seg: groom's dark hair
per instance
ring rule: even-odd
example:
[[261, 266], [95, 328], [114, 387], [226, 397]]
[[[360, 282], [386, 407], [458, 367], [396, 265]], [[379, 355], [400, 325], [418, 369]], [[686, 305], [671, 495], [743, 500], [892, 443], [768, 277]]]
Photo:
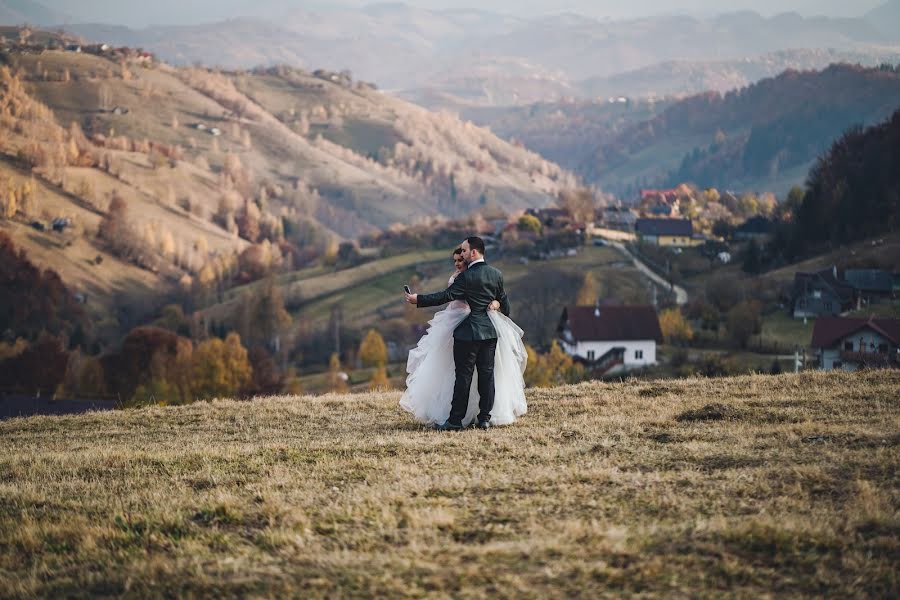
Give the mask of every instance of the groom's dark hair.
[[477, 250], [483, 257], [485, 253], [485, 244], [482, 238], [475, 236], [467, 237], [466, 241], [468, 242], [470, 250]]

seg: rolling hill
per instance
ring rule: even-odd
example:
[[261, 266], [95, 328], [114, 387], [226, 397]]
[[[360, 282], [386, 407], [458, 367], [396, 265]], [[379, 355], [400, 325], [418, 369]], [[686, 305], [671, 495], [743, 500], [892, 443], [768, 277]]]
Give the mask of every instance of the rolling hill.
[[677, 98], [709, 91], [724, 93], [745, 87], [766, 78], [774, 77], [787, 70], [805, 71], [812, 70], [821, 70], [832, 64], [840, 63], [857, 64], [867, 67], [876, 67], [882, 64], [900, 63], [900, 47], [874, 47], [869, 49], [839, 50], [831, 48], [798, 48], [728, 60], [680, 60], [666, 61], [650, 66], [605, 77], [589, 79], [576, 84], [582, 96], [603, 99], [610, 97], [624, 96], [632, 98], [663, 98], [673, 96]]
[[[855, 125], [870, 125], [886, 119], [900, 104], [900, 76], [894, 67], [839, 64], [819, 70], [788, 70], [745, 87], [724, 92], [712, 91], [684, 98], [648, 99], [617, 97], [586, 102], [570, 101], [501, 108], [469, 108], [461, 114], [504, 137], [515, 139], [551, 160], [570, 169], [609, 192], [631, 199], [638, 187], [672, 186], [685, 182], [728, 189], [785, 192], [794, 185], [801, 185], [815, 159], [846, 129]], [[818, 61], [831, 53], [797, 51], [781, 55], [784, 60]]]
[[68, 19], [63, 12], [55, 10], [33, 0], [0, 0], [0, 24], [7, 25], [46, 25], [59, 24], [64, 22]]
[[[151, 273], [151, 280], [174, 282], [186, 275], [196, 277], [207, 267], [220, 274], [237, 269], [237, 255], [256, 243], [269, 261], [283, 259], [286, 241], [298, 249], [314, 245], [325, 248], [367, 232], [436, 217], [459, 217], [487, 207], [511, 210], [548, 204], [560, 190], [575, 184], [575, 177], [530, 151], [501, 140], [489, 132], [448, 114], [437, 114], [386, 95], [343, 74], [324, 71], [314, 73], [283, 67], [231, 72], [197, 68], [175, 68], [130, 50], [101, 50], [95, 47], [89, 52], [0, 52], [3, 74], [0, 103], [7, 110], [0, 122], [0, 176], [20, 186], [36, 173], [37, 200], [20, 219], [3, 223], [26, 252], [61, 268], [76, 288], [92, 286], [91, 278], [104, 282], [110, 299], [120, 278], [111, 271], [114, 261], [97, 262], [81, 277], [88, 260], [103, 252], [95, 237], [115, 195], [125, 200], [131, 239], [143, 241], [140, 250], [130, 245], [127, 254]], [[64, 217], [72, 218], [71, 243], [63, 246], [76, 267], [68, 269], [57, 248], [34, 230], [29, 220]], [[143, 275], [124, 278], [129, 282], [146, 281]]]
[[[607, 190], [630, 198], [639, 187], [666, 186], [690, 181], [702, 187], [782, 192], [803, 182], [814, 160], [850, 126], [871, 124], [885, 120], [900, 104], [900, 73], [893, 67], [871, 68], [849, 65], [833, 65], [821, 71], [792, 71], [725, 94], [711, 92], [684, 99], [640, 122], [624, 120], [625, 127], [611, 128], [612, 136], [597, 138], [597, 148], [583, 159], [577, 173]], [[553, 156], [563, 164], [573, 165], [584, 143], [576, 140], [575, 150], [565, 159], [564, 151], [557, 147]], [[644, 104], [634, 103], [639, 115]], [[541, 151], [541, 146], [536, 144], [532, 148]]]
[[423, 429], [397, 407], [399, 393], [263, 398], [57, 417], [38, 417], [0, 422], [0, 490], [0, 588], [10, 597], [182, 596], [249, 597], [495, 597], [500, 598], [786, 596], [896, 597], [897, 590], [897, 473], [900, 468], [900, 378], [895, 370], [603, 384], [598, 382], [527, 392], [529, 413], [509, 427], [442, 435]]

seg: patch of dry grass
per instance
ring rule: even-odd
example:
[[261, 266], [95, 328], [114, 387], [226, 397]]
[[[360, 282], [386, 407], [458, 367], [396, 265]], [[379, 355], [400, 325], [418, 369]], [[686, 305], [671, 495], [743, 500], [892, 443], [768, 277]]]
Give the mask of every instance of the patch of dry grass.
[[597, 384], [529, 391], [529, 414], [512, 427], [439, 435], [414, 424], [397, 406], [398, 393], [231, 401], [68, 417], [18, 419], [0, 423], [0, 591], [11, 597], [120, 595], [477, 597], [718, 596], [897, 596], [900, 554], [900, 373], [819, 374]]

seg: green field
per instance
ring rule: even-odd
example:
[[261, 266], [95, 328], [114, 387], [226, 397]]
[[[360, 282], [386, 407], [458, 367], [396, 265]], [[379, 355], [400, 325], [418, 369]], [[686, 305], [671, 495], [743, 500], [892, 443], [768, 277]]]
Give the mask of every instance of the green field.
[[[404, 307], [402, 289], [424, 265], [430, 275], [422, 279], [415, 292], [432, 292], [445, 289], [453, 267], [448, 252], [439, 250], [426, 253], [417, 261], [411, 259], [412, 254], [392, 258], [363, 265], [356, 274], [348, 274], [341, 280], [327, 274], [307, 281], [308, 289], [317, 289], [317, 299], [301, 306], [295, 313], [314, 321], [327, 319], [332, 306], [340, 304], [345, 321], [351, 326], [364, 327], [374, 326], [386, 318], [402, 317]], [[592, 270], [603, 295], [624, 301], [643, 303], [649, 302], [652, 295], [640, 274], [613, 249], [585, 246], [580, 248], [577, 256], [544, 261], [534, 261], [524, 264], [515, 259], [489, 261], [503, 272], [505, 285], [515, 314], [518, 303], [528, 302], [529, 298], [517, 293], [527, 279], [540, 279], [551, 271], [563, 271], [580, 275]], [[573, 302], [578, 289], [571, 289], [571, 297]], [[334, 290], [329, 293], [322, 292], [327, 285]], [[441, 261], [446, 255], [446, 268], [442, 268]], [[375, 272], [384, 274], [369, 278]]]

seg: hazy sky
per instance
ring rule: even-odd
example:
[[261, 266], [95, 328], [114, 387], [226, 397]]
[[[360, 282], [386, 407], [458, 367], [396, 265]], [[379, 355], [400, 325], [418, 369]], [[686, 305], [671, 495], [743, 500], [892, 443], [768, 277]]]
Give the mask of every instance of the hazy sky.
[[[887, 0], [595, 0], [406, 0], [405, 4], [432, 9], [477, 7], [484, 10], [527, 16], [565, 12], [574, 12], [597, 18], [607, 17], [616, 19], [661, 14], [688, 14], [701, 16], [740, 10], [754, 10], [765, 15], [794, 11], [804, 15], [859, 16]], [[155, 0], [76, 0], [37, 0], [43, 4], [71, 16], [73, 22], [99, 22], [141, 27], [153, 24], [191, 24], [213, 22], [232, 17], [253, 16], [272, 18], [294, 8], [306, 8], [319, 11], [332, 7], [349, 6], [358, 7], [377, 3], [370, 0]]]

